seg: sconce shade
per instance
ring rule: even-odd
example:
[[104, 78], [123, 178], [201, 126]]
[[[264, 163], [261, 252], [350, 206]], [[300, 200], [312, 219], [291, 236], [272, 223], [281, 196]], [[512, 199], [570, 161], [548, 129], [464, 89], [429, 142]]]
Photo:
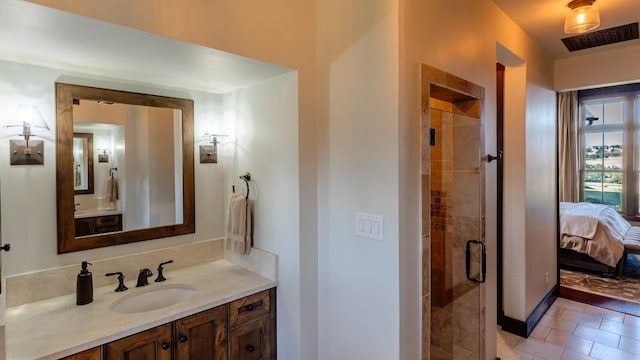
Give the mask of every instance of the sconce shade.
[[600, 24], [599, 8], [592, 4], [596, 2], [594, 0], [573, 0], [567, 5], [570, 9], [565, 18], [564, 28], [564, 32], [568, 34], [577, 34], [586, 32], [598, 28]]
[[9, 128], [15, 127], [24, 128], [28, 123], [28, 128], [35, 128], [42, 129], [47, 131], [50, 130], [37, 106], [32, 105], [20, 104], [13, 113], [11, 117], [4, 127]]
[[206, 132], [203, 136], [203, 138], [206, 138], [211, 145], [200, 145], [200, 163], [216, 163], [218, 162], [217, 158], [218, 154], [217, 147], [218, 143], [218, 137], [226, 137], [226, 134], [220, 134], [215, 131], [210, 132]]

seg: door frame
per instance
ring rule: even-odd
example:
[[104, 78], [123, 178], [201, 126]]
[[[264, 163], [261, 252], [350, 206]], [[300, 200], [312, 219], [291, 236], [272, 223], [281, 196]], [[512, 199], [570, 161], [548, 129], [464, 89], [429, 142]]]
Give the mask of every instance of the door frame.
[[[429, 149], [430, 139], [430, 110], [431, 86], [434, 85], [451, 94], [454, 103], [457, 94], [465, 100], [473, 99], [475, 101], [466, 101], [466, 105], [460, 106], [478, 106], [480, 127], [479, 131], [480, 141], [479, 151], [485, 151], [485, 130], [486, 122], [484, 110], [485, 102], [485, 89], [481, 86], [425, 64], [421, 64], [421, 102], [422, 106], [421, 143], [422, 213], [422, 247], [423, 251], [422, 264], [422, 294], [427, 296], [422, 297], [423, 304], [422, 323], [422, 341], [430, 341], [431, 335], [431, 267], [430, 206], [430, 153]], [[482, 156], [479, 168], [481, 180], [482, 197], [480, 201], [481, 241], [486, 245], [486, 213], [485, 156]], [[486, 324], [493, 323], [494, 318], [489, 319], [485, 316], [481, 316], [482, 325], [480, 331], [480, 344], [479, 356], [484, 359], [489, 351], [494, 351], [493, 347], [487, 345], [487, 339], [495, 340], [495, 336], [487, 335], [491, 332], [495, 332], [495, 328]], [[483, 288], [480, 292], [480, 309], [486, 309], [487, 305], [494, 306], [487, 303], [487, 292]], [[431, 345], [422, 343], [422, 351], [429, 351]], [[465, 104], [464, 100], [457, 104]], [[488, 275], [494, 275], [489, 270]], [[481, 287], [488, 284], [480, 284]]]

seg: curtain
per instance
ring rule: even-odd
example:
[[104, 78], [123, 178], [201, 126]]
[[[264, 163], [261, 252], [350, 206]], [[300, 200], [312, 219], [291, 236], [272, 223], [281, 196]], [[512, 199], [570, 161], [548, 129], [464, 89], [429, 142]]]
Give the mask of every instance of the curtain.
[[559, 200], [562, 202], [579, 202], [579, 185], [580, 187], [578, 152], [578, 108], [577, 91], [558, 93], [558, 134], [559, 194]]

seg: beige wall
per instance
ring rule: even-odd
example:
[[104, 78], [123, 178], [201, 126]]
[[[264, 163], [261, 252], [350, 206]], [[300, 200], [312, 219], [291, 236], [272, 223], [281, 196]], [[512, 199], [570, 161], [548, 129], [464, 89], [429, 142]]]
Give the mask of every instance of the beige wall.
[[[486, 96], [484, 107], [485, 133], [485, 153], [495, 154], [496, 145], [495, 68], [497, 43], [501, 44], [526, 62], [525, 128], [530, 121], [543, 121], [539, 129], [527, 129], [524, 137], [528, 140], [534, 136], [544, 136], [553, 142], [555, 117], [539, 117], [538, 111], [554, 114], [555, 101], [548, 101], [553, 93], [553, 64], [550, 57], [509, 18], [489, 0], [477, 1], [452, 0], [448, 1], [429, 1], [407, 0], [401, 2], [401, 54], [400, 91], [401, 97], [400, 110], [401, 118], [400, 143], [409, 147], [400, 162], [401, 188], [400, 208], [414, 209], [418, 206], [416, 198], [409, 195], [418, 193], [418, 147], [420, 102], [419, 75], [419, 64], [424, 63], [468, 80], [484, 87]], [[528, 224], [530, 212], [537, 213], [553, 212], [556, 200], [551, 196], [546, 196], [538, 201], [528, 203], [532, 199], [527, 198], [525, 219], [527, 231], [524, 239], [505, 239], [505, 241], [517, 241], [536, 251], [525, 254], [525, 262], [516, 265], [525, 268], [539, 260], [539, 253], [555, 249], [555, 220], [546, 215], [535, 221], [536, 228]], [[495, 305], [496, 263], [496, 176], [494, 163], [486, 166], [486, 238], [488, 250], [487, 314], [487, 336], [491, 338], [495, 324]], [[528, 289], [525, 297], [517, 305], [525, 315], [531, 303], [540, 301], [547, 291], [539, 282], [545, 275], [537, 273], [526, 273], [526, 279], [518, 279], [522, 287]], [[545, 191], [555, 186], [555, 164], [550, 161], [542, 166], [539, 162], [528, 166], [523, 171], [538, 171], [540, 177], [545, 176], [541, 183], [527, 182], [527, 194]], [[418, 219], [403, 216], [400, 221], [400, 230], [409, 238], [417, 238]], [[400, 249], [404, 264], [408, 258], [410, 264], [417, 263], [415, 247], [411, 242], [401, 242]], [[495, 340], [490, 338], [487, 343], [487, 357], [495, 356]], [[403, 320], [410, 324], [409, 316], [402, 316]], [[410, 298], [401, 305], [413, 303]], [[551, 141], [551, 151], [555, 147]], [[512, 211], [505, 207], [505, 212]], [[514, 269], [504, 269], [508, 272]]]
[[620, 48], [616, 48], [595, 54], [580, 55], [555, 61], [555, 89], [558, 91], [565, 91], [575, 89], [588, 88], [640, 81], [640, 64], [637, 60], [640, 56], [640, 45], [630, 46], [632, 47]]
[[503, 245], [504, 253], [509, 255], [503, 257], [504, 268], [510, 270], [503, 272], [504, 293], [509, 295], [504, 297], [504, 307], [505, 315], [517, 319], [526, 319], [526, 310], [524, 305], [526, 301], [526, 283], [522, 281], [526, 276], [526, 268], [520, 264], [526, 264], [526, 190], [528, 182], [526, 176], [526, 162], [521, 160], [526, 157], [526, 65], [505, 66], [504, 131], [504, 148], [505, 154], [503, 163], [504, 169], [504, 184], [503, 203], [505, 208], [510, 210], [503, 214], [503, 237], [504, 241]]
[[[318, 0], [319, 104], [322, 141], [319, 145], [320, 161], [319, 218], [320, 240], [318, 249], [319, 303], [319, 359], [398, 359], [400, 354], [399, 283], [401, 261], [399, 257], [398, 200], [399, 195], [398, 170], [399, 155], [398, 130], [398, 1], [388, 0], [345, 1], [341, 0]], [[382, 215], [384, 220], [383, 241], [355, 236], [355, 212]], [[418, 238], [402, 240], [415, 243]]]
[[[419, 64], [425, 63], [485, 87], [486, 153], [495, 153], [495, 79], [496, 43], [502, 44], [527, 62], [527, 119], [546, 122], [531, 133], [551, 137], [546, 119], [536, 109], [547, 115], [554, 104], [548, 102], [552, 86], [552, 63], [537, 45], [489, 0], [418, 0], [228, 1], [200, 1], [188, 7], [184, 2], [144, 0], [133, 3], [127, 0], [70, 2], [62, 0], [33, 0], [35, 2], [143, 30], [298, 69], [298, 138], [300, 198], [299, 258], [282, 260], [301, 264], [292, 278], [297, 290], [287, 296], [300, 307], [290, 318], [292, 323], [278, 323], [279, 328], [300, 329], [278, 345], [283, 359], [345, 358], [416, 359], [420, 351], [420, 299], [419, 141], [420, 97]], [[488, 261], [488, 304], [495, 304], [495, 170], [488, 164], [486, 185]], [[354, 236], [353, 219], [355, 211], [384, 215], [384, 241], [378, 242]], [[544, 252], [555, 241], [553, 223], [527, 231], [527, 245]], [[543, 184], [531, 183], [527, 193], [547, 189], [556, 171], [537, 163], [530, 168], [547, 175]], [[542, 297], [545, 291], [535, 283], [522, 308]], [[537, 214], [548, 210], [554, 205], [544, 199], [531, 205]], [[487, 306], [487, 334], [493, 334], [494, 308]], [[525, 286], [539, 278], [538, 274], [527, 275]], [[489, 345], [488, 354], [495, 354], [495, 340]], [[549, 220], [540, 216], [536, 226]], [[538, 260], [527, 254], [527, 263]]]
[[[266, 2], [244, 1], [200, 1], [187, 3], [168, 0], [147, 0], [132, 2], [127, 0], [70, 2], [63, 0], [36, 0], [32, 2], [165, 36], [293, 68], [298, 71], [298, 154], [300, 194], [296, 209], [299, 213], [299, 250], [294, 258], [280, 257], [279, 265], [288, 264], [289, 288], [286, 293], [279, 293], [278, 301], [281, 305], [284, 298], [293, 307], [285, 308], [279, 307], [277, 312], [291, 311], [289, 323], [278, 323], [279, 340], [278, 349], [280, 357], [287, 359], [314, 358], [316, 351], [316, 321], [301, 321], [306, 317], [317, 313], [315, 302], [317, 285], [316, 267], [317, 229], [316, 122], [316, 2], [309, 0], [298, 1], [280, 0]], [[273, 238], [267, 240], [265, 246], [275, 248], [286, 245], [286, 239]], [[196, 219], [200, 225], [208, 221]]]

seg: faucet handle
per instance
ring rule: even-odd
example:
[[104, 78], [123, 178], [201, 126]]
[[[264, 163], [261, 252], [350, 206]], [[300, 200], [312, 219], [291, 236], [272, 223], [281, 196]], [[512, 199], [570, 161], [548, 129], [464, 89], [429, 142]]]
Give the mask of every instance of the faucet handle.
[[111, 273], [107, 273], [104, 275], [109, 276], [119, 275], [118, 276], [119, 284], [115, 291], [118, 292], [126, 291], [128, 289], [124, 284], [124, 274], [121, 272], [115, 272]]
[[173, 260], [168, 260], [168, 261], [160, 263], [157, 269], [158, 271], [158, 275], [156, 279], [155, 278], [155, 282], [162, 282], [166, 280], [166, 279], [163, 275], [163, 266], [174, 262]]

